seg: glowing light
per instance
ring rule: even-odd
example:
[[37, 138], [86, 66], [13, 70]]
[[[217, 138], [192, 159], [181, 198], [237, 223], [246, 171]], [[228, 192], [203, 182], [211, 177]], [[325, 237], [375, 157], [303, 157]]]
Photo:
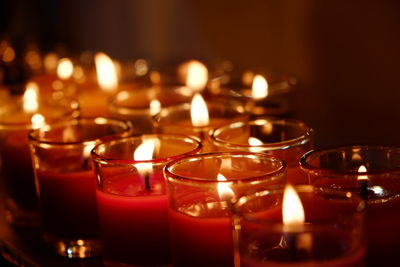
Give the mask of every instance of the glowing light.
[[[147, 161], [152, 159], [156, 144], [155, 140], [151, 138], [145, 138], [147, 139], [143, 139], [143, 142], [136, 149], [133, 156], [135, 161]], [[145, 175], [151, 172], [152, 170], [152, 163], [139, 163], [135, 165], [137, 169], [140, 174]]]
[[192, 100], [191, 105], [191, 117], [192, 125], [196, 127], [200, 127], [209, 125], [209, 115], [206, 103], [202, 96], [199, 94], [195, 94]]
[[[367, 171], [366, 167], [363, 165], [361, 165], [358, 169], [358, 173], [366, 173]], [[366, 175], [359, 175], [357, 179], [360, 180], [368, 180], [368, 176]]]
[[38, 84], [33, 82], [29, 82], [26, 86], [26, 89], [23, 96], [23, 108], [25, 112], [35, 112], [38, 110], [39, 106], [38, 98], [39, 90]]
[[160, 101], [156, 100], [158, 99], [153, 99], [150, 103], [150, 112], [151, 116], [153, 116], [160, 112], [161, 110], [161, 105]]
[[61, 60], [60, 58], [57, 68], [57, 75], [60, 79], [64, 79], [64, 80], [68, 79], [72, 76], [74, 71], [74, 67], [72, 62], [70, 59], [66, 58], [62, 58]]
[[232, 199], [235, 195], [229, 184], [229, 183], [225, 182], [227, 181], [226, 177], [219, 173], [218, 172], [217, 179], [219, 181], [221, 181], [217, 183], [217, 187], [219, 198], [227, 200], [228, 199]]
[[249, 145], [254, 146], [258, 146], [263, 145], [263, 142], [257, 138], [255, 137], [249, 137], [248, 141]]
[[14, 49], [10, 46], [8, 46], [5, 50], [2, 58], [4, 62], [8, 63], [12, 62], [15, 58], [15, 53]]
[[284, 192], [283, 201], [283, 206], [282, 210], [283, 220], [284, 225], [287, 231], [295, 230], [300, 227], [301, 228], [304, 224], [305, 220], [305, 216], [303, 207], [300, 199], [296, 191], [292, 185], [286, 185]]
[[50, 73], [55, 71], [57, 67], [58, 63], [58, 56], [54, 53], [49, 53], [45, 55], [44, 60], [44, 65], [47, 72]]
[[95, 54], [95, 62], [97, 74], [97, 79], [99, 84], [101, 88], [105, 91], [111, 92], [116, 90], [118, 86], [118, 79], [116, 67], [113, 61], [105, 54], [100, 52]]
[[268, 96], [268, 84], [265, 78], [261, 75], [256, 75], [253, 80], [252, 89], [252, 96], [257, 99], [264, 98], [267, 96]]
[[208, 72], [207, 68], [204, 64], [199, 61], [195, 60], [192, 60], [187, 63], [187, 67], [186, 84], [188, 87], [195, 91], [200, 91], [204, 89], [207, 83], [208, 77]]
[[37, 129], [45, 125], [45, 120], [44, 116], [38, 113], [37, 113], [33, 115], [31, 119], [32, 127], [33, 129]]

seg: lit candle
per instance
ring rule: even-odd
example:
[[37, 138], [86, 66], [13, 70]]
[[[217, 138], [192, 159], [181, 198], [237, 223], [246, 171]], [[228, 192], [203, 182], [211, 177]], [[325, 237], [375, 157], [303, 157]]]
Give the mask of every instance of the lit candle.
[[175, 158], [179, 158], [184, 154], [192, 154], [200, 151], [202, 145], [197, 141], [189, 137], [178, 135], [145, 135], [137, 137], [126, 138], [101, 144], [94, 149], [92, 154], [98, 175], [97, 202], [105, 265], [130, 265], [134, 266], [143, 265], [165, 265], [170, 263], [170, 245], [167, 212], [168, 202], [165, 181], [162, 171], [166, 163]]
[[233, 266], [233, 243], [231, 209], [231, 203], [237, 197], [248, 191], [284, 183], [285, 169], [282, 162], [262, 154], [239, 152], [237, 153], [211, 153], [189, 156], [170, 162], [165, 168], [164, 172], [169, 184], [169, 215], [172, 241], [173, 261], [174, 266]]

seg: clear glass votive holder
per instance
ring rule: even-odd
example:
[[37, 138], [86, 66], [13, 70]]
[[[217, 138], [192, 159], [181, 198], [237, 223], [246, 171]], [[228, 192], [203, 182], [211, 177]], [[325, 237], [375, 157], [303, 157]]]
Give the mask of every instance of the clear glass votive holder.
[[305, 222], [300, 225], [284, 225], [282, 217], [284, 189], [280, 188], [261, 191], [241, 197], [233, 206], [234, 214], [235, 256], [236, 266], [249, 267], [274, 266], [364, 266], [365, 244], [363, 224], [363, 212], [366, 204], [354, 193], [326, 188], [320, 188], [309, 185], [295, 186], [295, 189], [303, 206]]
[[94, 145], [107, 140], [131, 135], [131, 126], [125, 122], [98, 117], [91, 119], [80, 119], [47, 125], [32, 131], [29, 136], [40, 207], [40, 214], [44, 239], [58, 254], [70, 258], [83, 258], [100, 255], [100, 248], [98, 238], [98, 226], [95, 191], [96, 187], [96, 178], [93, 170], [90, 152]]
[[303, 156], [300, 163], [301, 167], [307, 174], [311, 183], [317, 186], [321, 186], [353, 192], [357, 194], [365, 200], [367, 205], [366, 212], [367, 261], [371, 266], [380, 265], [391, 265], [398, 256], [398, 240], [400, 240], [400, 232], [397, 230], [400, 223], [400, 217], [397, 215], [400, 210], [400, 148], [392, 146], [342, 146], [311, 151]]
[[[95, 165], [98, 181], [96, 194], [104, 261], [107, 266], [165, 266], [171, 263], [168, 218], [168, 203], [166, 183], [163, 174], [163, 168], [169, 161], [174, 160], [186, 155], [196, 154], [201, 151], [201, 143], [194, 139], [183, 135], [159, 134], [161, 135], [147, 135], [125, 138], [100, 144], [93, 149], [92, 155]], [[144, 148], [149, 145], [150, 150], [145, 152]], [[146, 158], [145, 153], [149, 153]]]
[[231, 203], [240, 196], [258, 190], [267, 189], [272, 186], [285, 184], [286, 166], [284, 162], [261, 153], [239, 152], [216, 152], [183, 157], [168, 163], [164, 170], [164, 174], [168, 181], [169, 197], [169, 216], [171, 232], [173, 265], [178, 267], [183, 266], [233, 266], [233, 244]]
[[192, 91], [188, 88], [184, 86], [170, 86], [162, 85], [164, 86], [142, 87], [122, 91], [115, 95], [110, 101], [109, 107], [111, 116], [115, 118], [127, 120], [131, 121], [134, 126], [134, 135], [147, 134], [154, 132], [152, 120], [152, 117], [164, 109], [169, 107], [176, 106], [186, 103], [190, 103], [192, 99]]
[[209, 132], [213, 129], [221, 125], [238, 120], [245, 120], [249, 118], [249, 116], [245, 111], [243, 106], [238, 102], [224, 100], [219, 102], [209, 101], [206, 102], [209, 116], [209, 124], [202, 126], [193, 126], [191, 118], [191, 103], [164, 109], [153, 118], [153, 121], [156, 132], [163, 133], [179, 133], [199, 138], [203, 144], [203, 152], [207, 152], [215, 150], [209, 136]]
[[[256, 116], [266, 115], [271, 116], [282, 116], [287, 115], [290, 111], [289, 95], [297, 83], [297, 79], [293, 76], [266, 70], [241, 70], [235, 69], [228, 73], [225, 73], [210, 80], [208, 84], [208, 91], [214, 96], [218, 98], [227, 98], [225, 97], [233, 98], [242, 102], [249, 113]], [[258, 82], [255, 82], [256, 77], [258, 79], [262, 78], [267, 85], [267, 92], [255, 97], [252, 88]]]
[[73, 118], [79, 116], [78, 106], [76, 102], [65, 99], [56, 99], [39, 97], [35, 98], [33, 106], [24, 105], [30, 107], [35, 107], [37, 103], [37, 108], [30, 109], [24, 108], [23, 95], [10, 95], [7, 91], [0, 90], [0, 151], [2, 192], [1, 197], [5, 209], [4, 213], [6, 221], [16, 226], [27, 227], [33, 227], [38, 226], [39, 222], [37, 197], [29, 145], [28, 134], [31, 129], [39, 127], [45, 123], [53, 123], [59, 121], [68, 120]]
[[211, 134], [212, 143], [217, 151], [239, 151], [262, 152], [285, 161], [288, 165], [287, 176], [287, 181], [293, 184], [302, 184], [309, 183], [304, 172], [300, 170], [299, 165], [300, 158], [307, 152], [313, 148], [313, 129], [301, 121], [290, 119], [285, 119], [274, 117], [258, 117], [254, 119], [238, 121], [215, 128]]

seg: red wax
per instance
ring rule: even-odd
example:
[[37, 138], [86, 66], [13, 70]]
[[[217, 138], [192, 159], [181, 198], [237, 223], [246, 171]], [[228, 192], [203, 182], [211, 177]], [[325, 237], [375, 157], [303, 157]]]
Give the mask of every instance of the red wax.
[[226, 267], [233, 266], [233, 245], [232, 222], [230, 217], [193, 217], [170, 209], [169, 213], [170, 217], [171, 232], [174, 266], [189, 266]]
[[39, 182], [41, 217], [44, 230], [48, 235], [69, 239], [80, 239], [97, 237], [98, 233], [98, 224], [96, 208], [96, 200], [95, 196], [96, 180], [95, 176], [91, 170], [68, 173], [58, 173], [47, 171], [37, 171], [37, 177]]
[[301, 170], [299, 166], [294, 166], [296, 167], [289, 167], [287, 170], [287, 182], [292, 184], [294, 185], [309, 184], [307, 174], [303, 171]]
[[168, 201], [165, 189], [165, 183], [163, 175], [159, 172], [150, 176], [151, 191], [145, 191], [142, 177], [139, 178], [135, 175], [120, 177], [116, 180], [108, 184], [104, 185], [103, 191], [97, 190], [97, 200], [102, 244], [106, 264], [112, 264], [112, 266], [124, 266], [124, 264], [133, 265], [162, 265], [170, 263], [170, 245], [168, 219]]
[[10, 131], [6, 136], [2, 136], [0, 153], [1, 159], [1, 163], [4, 174], [4, 181], [5, 187], [8, 197], [14, 201], [18, 208], [21, 208], [32, 211], [37, 209], [37, 196], [35, 188], [32, 164], [28, 143], [28, 130], [19, 130], [17, 131]]

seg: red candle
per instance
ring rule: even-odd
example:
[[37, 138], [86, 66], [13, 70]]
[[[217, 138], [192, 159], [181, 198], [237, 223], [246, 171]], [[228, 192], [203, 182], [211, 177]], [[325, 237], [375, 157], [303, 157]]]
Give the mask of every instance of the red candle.
[[94, 161], [98, 178], [97, 201], [101, 234], [101, 240], [103, 245], [104, 261], [107, 266], [163, 266], [171, 263], [170, 254], [170, 240], [168, 218], [168, 202], [165, 180], [163, 173], [163, 168], [169, 161], [183, 156], [196, 153], [201, 150], [201, 145], [197, 140], [181, 135], [163, 135], [142, 135], [103, 143], [95, 147], [92, 152], [92, 157]]
[[119, 177], [118, 181], [106, 186], [101, 190], [97, 190], [97, 201], [99, 217], [101, 229], [101, 235], [104, 251], [104, 256], [106, 263], [121, 263], [135, 265], [162, 265], [170, 262], [168, 219], [167, 214], [167, 208], [168, 204], [162, 172], [157, 172], [150, 176], [150, 184], [157, 187], [150, 191], [143, 190], [143, 177], [135, 177], [135, 175], [127, 175], [124, 177]]
[[39, 187], [41, 216], [43, 229], [47, 239], [51, 240], [56, 236], [57, 238], [61, 237], [67, 239], [89, 239], [98, 237], [98, 224], [96, 210], [96, 200], [95, 196], [96, 178], [91, 169], [86, 171], [82, 171], [67, 173], [59, 173], [52, 171], [38, 171], [37, 176]]
[[168, 164], [164, 170], [169, 186], [169, 207], [173, 260], [174, 266], [233, 266], [233, 240], [231, 210], [231, 201], [237, 197], [250, 191], [285, 183], [286, 168], [283, 162], [260, 153], [236, 152], [216, 152], [184, 157]]
[[203, 266], [233, 266], [233, 252], [232, 229], [232, 221], [230, 217], [193, 217], [174, 211], [169, 211], [170, 220], [172, 245], [175, 255], [178, 254], [180, 256], [174, 258], [174, 266]]
[[[296, 187], [299, 193], [298, 203], [301, 205], [293, 204], [295, 197], [288, 198], [291, 206], [287, 206], [282, 198], [282, 190], [263, 191], [241, 198], [234, 207], [236, 216], [235, 225], [237, 240], [237, 252], [240, 257], [240, 266], [250, 267], [265, 266], [358, 266], [364, 266], [365, 243], [363, 237], [362, 217], [360, 211], [363, 206], [359, 198], [337, 190], [323, 190], [309, 186]], [[285, 214], [285, 207], [291, 211]]]

